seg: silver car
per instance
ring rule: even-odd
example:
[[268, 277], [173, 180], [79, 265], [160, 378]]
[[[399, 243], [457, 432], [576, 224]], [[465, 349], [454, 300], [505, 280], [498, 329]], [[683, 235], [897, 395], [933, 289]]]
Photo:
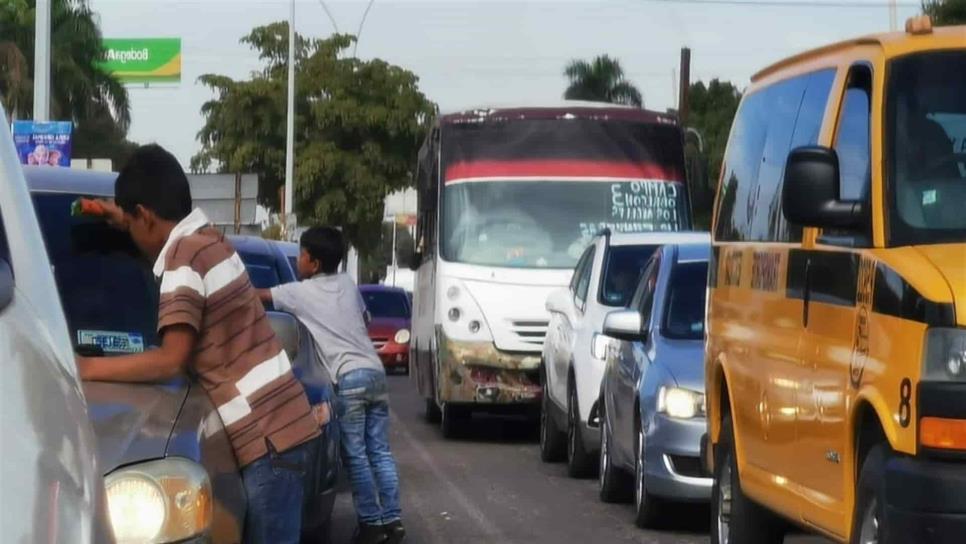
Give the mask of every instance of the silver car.
[[710, 242], [666, 245], [656, 252], [645, 268], [629, 309], [608, 314], [603, 325], [604, 334], [614, 339], [609, 347], [596, 418], [601, 427], [600, 469], [599, 482], [601, 500], [614, 503], [634, 495], [637, 526], [651, 527], [660, 521], [662, 507], [668, 502], [709, 501], [712, 481], [700, 462], [700, 440], [706, 429], [704, 401], [703, 344], [706, 287]]
[[[3, 374], [0, 384], [0, 523], [4, 542], [19, 543], [37, 542], [82, 544], [112, 542], [102, 479], [96, 460], [96, 444], [76, 369], [67, 327], [35, 215], [7, 125], [0, 121], [0, 358]], [[0, 107], [0, 119], [7, 118]]]

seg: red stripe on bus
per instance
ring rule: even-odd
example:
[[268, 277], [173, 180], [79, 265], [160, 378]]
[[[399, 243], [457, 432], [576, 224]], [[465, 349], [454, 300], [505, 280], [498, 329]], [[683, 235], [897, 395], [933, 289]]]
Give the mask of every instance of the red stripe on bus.
[[681, 177], [677, 172], [653, 163], [640, 163], [605, 161], [567, 160], [524, 160], [522, 161], [485, 161], [457, 162], [447, 167], [445, 175], [446, 182], [469, 178], [532, 177], [589, 177], [643, 179], [652, 179], [670, 181], [680, 181]]

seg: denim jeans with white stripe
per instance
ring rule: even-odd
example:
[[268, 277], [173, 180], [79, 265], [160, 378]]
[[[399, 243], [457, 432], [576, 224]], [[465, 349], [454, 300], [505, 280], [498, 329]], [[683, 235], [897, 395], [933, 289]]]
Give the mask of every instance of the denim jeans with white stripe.
[[388, 388], [385, 373], [371, 369], [359, 369], [340, 376], [337, 389], [339, 422], [342, 435], [341, 442], [344, 465], [348, 468], [356, 511], [360, 522], [372, 525], [386, 524], [399, 520], [401, 515], [399, 481], [395, 462], [389, 447], [389, 421]]

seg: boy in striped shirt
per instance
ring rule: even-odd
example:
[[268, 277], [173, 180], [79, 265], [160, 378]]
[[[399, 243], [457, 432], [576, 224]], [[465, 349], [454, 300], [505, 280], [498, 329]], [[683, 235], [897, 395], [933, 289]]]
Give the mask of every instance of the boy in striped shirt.
[[187, 178], [175, 158], [156, 144], [138, 148], [115, 181], [115, 204], [104, 203], [108, 222], [127, 232], [143, 254], [154, 262], [154, 274], [161, 280], [158, 318], [160, 348], [133, 355], [109, 358], [77, 358], [80, 377], [87, 381], [152, 382], [170, 379], [189, 369], [196, 375], [222, 419], [242, 473], [248, 499], [245, 540], [254, 543], [298, 543], [300, 536], [306, 473], [319, 445], [319, 428], [302, 386], [294, 377], [287, 355], [277, 340], [243, 264], [222, 233], [212, 228], [201, 209], [193, 209]]

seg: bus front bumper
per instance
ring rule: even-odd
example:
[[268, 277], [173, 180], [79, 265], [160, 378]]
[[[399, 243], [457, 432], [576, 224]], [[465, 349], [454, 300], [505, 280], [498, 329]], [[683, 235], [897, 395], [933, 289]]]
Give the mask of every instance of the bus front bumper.
[[498, 350], [492, 342], [464, 342], [451, 340], [442, 334], [438, 335], [439, 358], [438, 385], [441, 402], [485, 404], [533, 404], [539, 402], [541, 393], [539, 378], [540, 356], [536, 353], [515, 353]]
[[966, 462], [929, 459], [920, 457], [894, 456], [886, 464], [886, 502], [885, 515], [889, 522], [888, 543], [929, 542], [939, 544], [963, 543], [966, 532]]

